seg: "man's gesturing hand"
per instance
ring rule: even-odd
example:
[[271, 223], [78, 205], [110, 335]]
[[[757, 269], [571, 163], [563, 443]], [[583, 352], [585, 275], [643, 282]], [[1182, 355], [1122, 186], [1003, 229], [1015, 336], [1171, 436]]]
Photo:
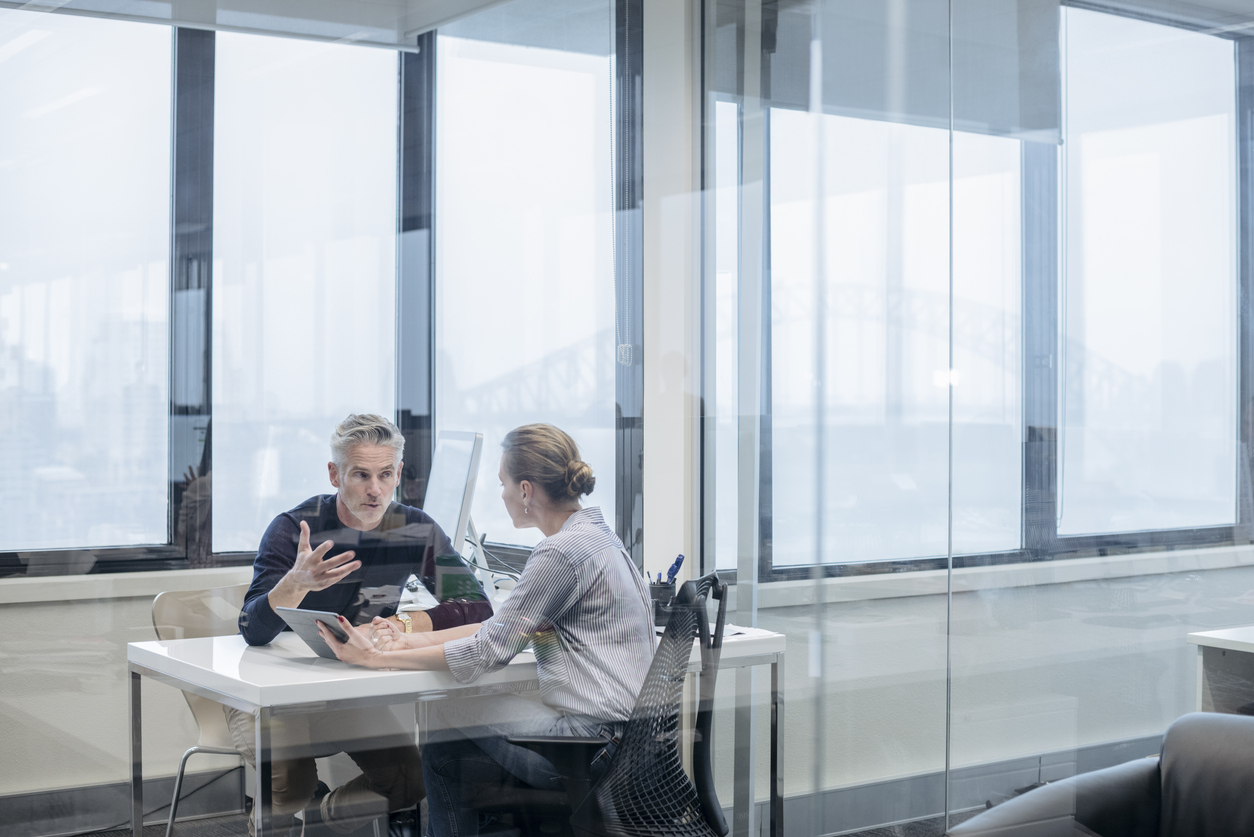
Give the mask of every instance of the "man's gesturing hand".
[[301, 520], [299, 541], [294, 565], [268, 595], [271, 606], [298, 607], [307, 593], [328, 588], [361, 566], [361, 561], [354, 560], [356, 552], [350, 551], [328, 558], [323, 558], [335, 543], [331, 540], [325, 541], [315, 548], [310, 547], [310, 530], [307, 522]]
[[349, 551], [324, 560], [324, 556], [335, 545], [332, 540], [323, 541], [318, 547], [310, 549], [310, 530], [308, 524], [303, 519], [300, 523], [300, 535], [295, 564], [285, 577], [304, 592], [322, 590], [334, 584], [361, 566], [361, 562], [353, 560], [356, 552]]

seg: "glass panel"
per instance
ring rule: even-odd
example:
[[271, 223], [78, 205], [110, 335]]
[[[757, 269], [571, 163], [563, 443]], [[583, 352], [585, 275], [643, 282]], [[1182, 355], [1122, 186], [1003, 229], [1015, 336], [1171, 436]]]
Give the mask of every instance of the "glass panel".
[[[0, 9], [0, 221], [0, 497], [0, 548], [13, 550], [167, 543], [167, 467], [171, 33], [168, 27]], [[54, 556], [22, 556], [24, 564], [53, 560]], [[77, 571], [86, 572], [93, 564], [89, 554]]]
[[[706, 405], [715, 405], [716, 556], [720, 569], [737, 556], [733, 622], [780, 632], [787, 637], [784, 793], [787, 832], [842, 835], [941, 814], [944, 796], [946, 659], [945, 557], [949, 547], [950, 134], [941, 115], [948, 113], [948, 5], [936, 2], [779, 4], [726, 1], [706, 23], [718, 97], [739, 96], [740, 114], [716, 103], [706, 122], [715, 148], [712, 234], [706, 329], [717, 328], [713, 358], [706, 357]], [[719, 680], [723, 696], [714, 722], [720, 798], [726, 806], [735, 798], [734, 764], [745, 746], [747, 716], [756, 719], [757, 801], [764, 802], [770, 720], [762, 679], [740, 674]], [[1007, 233], [994, 266], [970, 257], [972, 304], [992, 304], [1015, 280], [1016, 239]], [[975, 168], [961, 198], [990, 215], [1005, 208], [1004, 179], [1017, 176], [1013, 159], [1008, 172]], [[991, 403], [1014, 412], [1013, 384], [974, 397], [965, 419], [978, 422]], [[990, 538], [1018, 545], [1016, 493], [1007, 509]], [[747, 562], [743, 520], [762, 520], [755, 552]], [[988, 449], [990, 459], [1019, 456], [1017, 437]], [[762, 432], [758, 450], [746, 450], [744, 438], [757, 419]], [[759, 332], [763, 359], [760, 370], [745, 360]], [[735, 173], [739, 205], [724, 196], [729, 170]], [[738, 115], [740, 138], [727, 137], [726, 121]], [[747, 387], [762, 391], [760, 406], [742, 395]], [[763, 278], [762, 304], [755, 297], [755, 272]], [[756, 240], [763, 241], [761, 266], [754, 261]], [[910, 574], [913, 558], [931, 572]], [[1002, 373], [1000, 355], [984, 362]]]
[[571, 434], [597, 478], [597, 490], [584, 504], [601, 507], [609, 524], [614, 526], [615, 446], [615, 391], [611, 123], [612, 49], [611, 3], [559, 4], [520, 0], [441, 29], [437, 44], [437, 165], [436, 423], [439, 430], [466, 430], [484, 433], [484, 451], [472, 513], [478, 531], [493, 541], [532, 545], [543, 536], [536, 530], [515, 530], [498, 496], [499, 442], [512, 427], [531, 422], [550, 422]]
[[[738, 256], [739, 190], [739, 108], [735, 101], [716, 101], [714, 138], [715, 158], [715, 236], [716, 260], [714, 281], [715, 387], [714, 441], [715, 455], [714, 473], [735, 474], [737, 461], [737, 393], [736, 389]], [[706, 487], [714, 492], [716, 567], [722, 569], [736, 569], [737, 495], [733, 481]]]
[[393, 415], [395, 398], [397, 55], [385, 50], [229, 33], [217, 34], [214, 190], [213, 399], [214, 486], [213, 542], [215, 551], [252, 550], [272, 517], [315, 494], [330, 492], [326, 467], [330, 430], [350, 412]]
[[[1238, 349], [1236, 48], [1231, 40], [1144, 19], [1066, 7], [1061, 14], [1062, 143], [1038, 133], [1012, 141], [954, 133], [954, 354], [983, 345], [1021, 375], [1022, 456], [1023, 551], [954, 561], [951, 578], [948, 806], [952, 825], [1043, 782], [1053, 782], [1160, 753], [1164, 732], [1181, 715], [1208, 706], [1190, 633], [1251, 623], [1249, 545], [1232, 541], [1232, 530], [1188, 531], [1192, 527], [1231, 525], [1237, 518]], [[1021, 321], [1019, 337], [992, 346], [984, 320], [959, 313], [973, 274], [960, 269], [965, 240], [970, 257], [1021, 264], [1021, 302], [1004, 293], [1005, 322]], [[955, 382], [953, 534], [956, 552], [963, 521], [982, 521], [978, 499], [958, 491], [962, 472], [979, 463], [972, 448], [962, 449], [962, 405], [970, 393], [963, 379]], [[1000, 256], [996, 246], [998, 219], [959, 199], [969, 172], [1011, 173], [1019, 183], [1001, 182], [1007, 204]], [[963, 0], [973, 32], [982, 18], [993, 28], [996, 9]], [[1059, 813], [1100, 832], [1069, 799]], [[979, 44], [954, 42], [955, 64]], [[1085, 799], [1095, 780], [1080, 777], [1075, 799]], [[981, 290], [982, 304], [999, 305]]]
[[1070, 535], [1233, 524], [1236, 510], [1236, 424], [1235, 77], [1233, 41], [1172, 27], [1070, 8], [1065, 13], [1067, 71], [1062, 348], [1063, 362], [1059, 534]]

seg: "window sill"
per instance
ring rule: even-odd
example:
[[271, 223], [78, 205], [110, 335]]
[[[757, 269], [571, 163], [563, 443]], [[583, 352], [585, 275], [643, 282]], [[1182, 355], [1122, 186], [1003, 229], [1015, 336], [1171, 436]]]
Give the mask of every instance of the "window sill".
[[107, 574], [72, 575], [0, 579], [0, 605], [23, 604], [54, 601], [63, 602], [149, 597], [168, 590], [190, 590], [248, 583], [252, 576], [252, 566], [147, 571]]
[[[1222, 547], [1176, 550], [955, 569], [953, 591], [959, 593], [1003, 588], [1032, 586], [1254, 566], [1254, 545], [1235, 545]], [[944, 595], [947, 589], [947, 570], [920, 571], [831, 578], [825, 578], [817, 587], [822, 590], [824, 604], [915, 596]], [[805, 579], [759, 583], [759, 608], [776, 608], [811, 605], [816, 601], [815, 581]], [[734, 610], [736, 585], [730, 585], [729, 610]]]

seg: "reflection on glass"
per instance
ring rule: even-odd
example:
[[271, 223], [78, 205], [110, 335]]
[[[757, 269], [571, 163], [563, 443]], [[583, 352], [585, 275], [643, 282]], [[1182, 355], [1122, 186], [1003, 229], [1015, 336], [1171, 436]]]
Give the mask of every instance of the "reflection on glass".
[[167, 539], [168, 302], [171, 37], [169, 27], [0, 9], [0, 255], [0, 538], [0, 550], [165, 543]]
[[331, 429], [350, 412], [392, 415], [395, 401], [395, 343], [397, 54], [368, 48], [228, 33], [217, 34], [215, 105], [213, 359], [214, 486], [213, 542], [215, 551], [253, 550], [268, 522], [277, 514], [328, 488], [326, 442]]
[[1065, 240], [1062, 409], [1064, 426], [1060, 442], [1060, 534], [1089, 534], [1232, 524], [1235, 518], [1236, 350], [1235, 160], [1233, 138], [1236, 96], [1233, 41], [1177, 28], [1068, 8], [1065, 12], [1067, 75], [1064, 212]]
[[615, 469], [615, 310], [612, 248], [610, 3], [594, 4], [566, 27], [554, 28], [551, 4], [520, 0], [441, 29], [437, 44], [437, 200], [436, 401], [438, 429], [483, 432], [484, 450], [472, 513], [478, 531], [493, 541], [534, 544], [540, 536], [532, 530], [514, 530], [497, 497], [500, 440], [514, 426], [539, 421], [559, 425], [573, 436], [597, 478], [597, 489], [586, 504], [600, 506], [613, 527]]
[[715, 491], [716, 568], [733, 570], [736, 566], [737, 524], [737, 494], [733, 477], [737, 472], [737, 321], [739, 190], [739, 107], [735, 102], [717, 101], [714, 106], [715, 120], [715, 245], [716, 249], [714, 325], [715, 333], [715, 388], [714, 435], [715, 473], [726, 477], [706, 489]]

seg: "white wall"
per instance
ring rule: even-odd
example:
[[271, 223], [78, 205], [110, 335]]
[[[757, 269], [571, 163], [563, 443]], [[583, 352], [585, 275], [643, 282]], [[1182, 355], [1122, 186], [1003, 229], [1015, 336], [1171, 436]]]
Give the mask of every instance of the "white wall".
[[[0, 760], [0, 796], [128, 781], [130, 776], [127, 642], [155, 640], [151, 617], [152, 598], [162, 590], [221, 586], [249, 581], [252, 571], [248, 567], [159, 573], [145, 573], [0, 580], [0, 721], [4, 758]], [[180, 692], [145, 678], [142, 693], [144, 736], [144, 769], [146, 777], [174, 775], [182, 753], [197, 741], [197, 727]], [[238, 759], [202, 755], [191, 764], [195, 772], [239, 765]]]
[[[1254, 623], [1254, 548], [1236, 547], [1090, 559], [955, 572], [950, 649], [952, 656], [952, 767], [959, 768], [1158, 735], [1177, 717], [1196, 708], [1196, 649], [1184, 639], [1189, 632]], [[760, 626], [787, 634], [785, 794], [790, 796], [813, 791], [816, 756], [821, 755], [822, 788], [829, 790], [943, 771], [945, 762], [946, 597], [944, 572], [854, 577], [824, 582], [823, 681], [811, 678], [810, 640], [815, 626], [812, 581], [763, 586]], [[731, 804], [733, 677], [723, 676], [719, 679], [720, 711], [714, 720], [720, 801]], [[766, 799], [768, 769], [766, 696], [769, 684], [763, 673], [756, 685], [759, 697], [758, 799]], [[821, 709], [827, 727], [822, 742], [816, 739], [816, 709]]]

